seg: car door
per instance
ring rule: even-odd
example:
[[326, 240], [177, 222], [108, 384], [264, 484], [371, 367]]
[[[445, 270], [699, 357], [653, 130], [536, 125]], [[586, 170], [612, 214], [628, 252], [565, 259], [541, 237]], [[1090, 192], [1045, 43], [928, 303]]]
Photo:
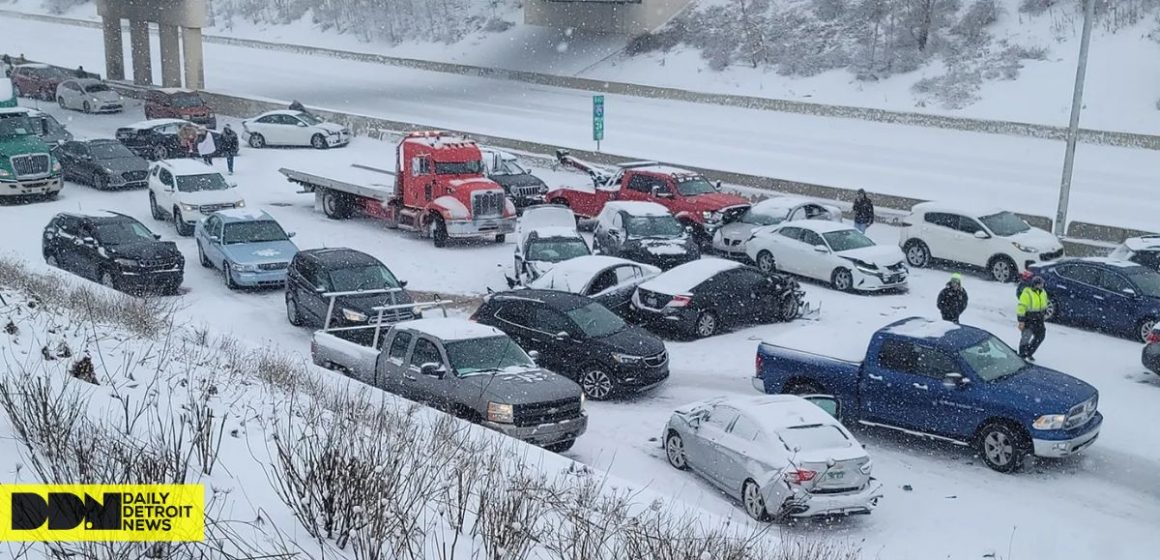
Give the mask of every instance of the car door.
[[64, 270], [69, 271], [74, 270], [75, 262], [75, 243], [79, 241], [78, 234], [79, 221], [74, 217], [67, 215], [62, 215], [57, 218], [55, 231], [49, 230], [51, 254], [56, 257], [58, 266]]
[[1096, 327], [1103, 331], [1119, 333], [1126, 332], [1134, 332], [1135, 324], [1138, 319], [1139, 298], [1137, 290], [1128, 278], [1110, 267], [1101, 267], [1099, 281], [1100, 293], [1095, 294], [1093, 298], [1101, 313], [1094, 321]]
[[286, 139], [285, 143], [289, 145], [300, 146], [308, 146], [315, 131], [311, 126], [297, 117], [289, 115], [283, 115], [283, 119]]
[[834, 267], [832, 260], [833, 256], [828, 245], [819, 233], [803, 228], [801, 236], [801, 244], [798, 249], [803, 252], [799, 267], [799, 274], [811, 278], [824, 281], [829, 281]]
[[174, 177], [171, 172], [163, 167], [159, 167], [157, 175], [159, 186], [160, 187], [155, 193], [158, 205], [167, 212], [172, 212], [175, 205], [177, 195]]
[[219, 216], [210, 216], [205, 221], [203, 227], [205, 238], [202, 242], [203, 250], [207, 257], [214, 266], [224, 271], [226, 270], [225, 255], [223, 245], [223, 222]]
[[[315, 261], [311, 260], [305, 260], [301, 269], [303, 284], [299, 304], [308, 316], [315, 318], [316, 323], [326, 328], [325, 323], [331, 300], [323, 295], [332, 289], [328, 271]], [[338, 306], [336, 302], [336, 311]]]
[[734, 291], [735, 297], [745, 305], [739, 305], [738, 320], [745, 323], [762, 322], [769, 320], [777, 307], [777, 295], [773, 278], [751, 268], [740, 268], [729, 271], [733, 276]]
[[101, 249], [92, 226], [87, 223], [82, 222], [78, 229], [78, 234], [74, 241], [75, 248], [73, 252], [74, 266], [74, 272], [79, 275], [94, 280], [99, 280], [101, 264], [105, 263], [100, 255]]
[[[958, 226], [955, 231], [952, 249], [960, 256], [962, 261], [974, 266], [982, 267], [987, 265], [991, 257], [995, 254], [993, 237], [976, 218], [965, 215], [958, 215]], [[980, 231], [988, 237], [981, 239], [976, 236]]]
[[407, 359], [410, 354], [411, 347], [415, 337], [411, 331], [399, 330], [397, 328], [386, 343], [386, 349], [381, 354], [375, 369], [374, 377], [367, 382], [376, 387], [391, 393], [401, 394], [403, 375], [407, 367]]
[[575, 344], [569, 337], [559, 338], [559, 334], [564, 331], [570, 335], [574, 332], [574, 327], [564, 315], [539, 302], [525, 301], [505, 302], [504, 307], [496, 314], [496, 318], [503, 324], [503, 330], [516, 341], [518, 345], [526, 351], [535, 351], [540, 353], [539, 363], [547, 369], [556, 371], [573, 369], [567, 359], [567, 349]]
[[752, 461], [754, 443], [762, 436], [759, 424], [745, 414], [741, 412], [723, 436], [717, 440], [716, 451], [722, 459], [718, 466], [719, 476], [722, 486], [732, 491], [733, 495], [739, 495], [744, 482], [750, 475], [747, 465]]
[[953, 242], [959, 223], [958, 215], [942, 212], [928, 212], [923, 216], [922, 231], [922, 239], [929, 249], [932, 258], [963, 262], [954, 251]]
[[88, 145], [82, 142], [69, 142], [73, 147], [69, 156], [72, 160], [73, 174], [76, 179], [91, 185], [94, 184], [96, 177], [100, 169], [100, 162], [96, 161]]
[[[444, 407], [451, 396], [442, 389], [445, 377], [452, 375], [438, 343], [432, 339], [422, 334], [417, 334], [407, 362], [407, 367], [402, 371], [401, 388], [401, 394], [410, 399], [428, 403], [437, 407]], [[436, 375], [427, 375], [422, 373], [421, 369], [424, 364], [435, 364], [443, 366], [443, 373]]]
[[1101, 270], [1088, 264], [1078, 263], [1068, 263], [1054, 267], [1055, 278], [1047, 284], [1049, 301], [1055, 300], [1056, 318], [1079, 325], [1096, 325], [1103, 314], [1103, 300], [1106, 299], [1100, 286]]
[[74, 141], [70, 141], [62, 144], [55, 150], [55, 154], [60, 162], [65, 180], [79, 180], [85, 176], [81, 171], [80, 166], [80, 157], [79, 153], [80, 143]]
[[652, 178], [647, 175], [640, 173], [631, 173], [628, 177], [624, 187], [620, 193], [620, 198], [624, 200], [641, 201], [652, 201], [651, 188], [655, 183]]
[[794, 226], [782, 226], [767, 237], [768, 242], [764, 243], [765, 247], [773, 256], [778, 270], [793, 274], [799, 274], [803, 269], [803, 260], [805, 256], [805, 251], [812, 250], [805, 246], [801, 239], [804, 229]]
[[727, 475], [723, 473], [728, 467], [722, 464], [728, 456], [722, 452], [721, 446], [728, 430], [740, 415], [738, 409], [725, 405], [717, 405], [710, 410], [696, 428], [694, 437], [685, 442], [686, 453], [690, 466], [714, 485], [724, 488]]

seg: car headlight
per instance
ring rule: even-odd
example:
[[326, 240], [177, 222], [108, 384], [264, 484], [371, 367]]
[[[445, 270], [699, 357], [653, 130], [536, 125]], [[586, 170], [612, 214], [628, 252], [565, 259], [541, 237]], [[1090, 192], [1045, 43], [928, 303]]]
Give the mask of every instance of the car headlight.
[[230, 266], [233, 270], [241, 272], [253, 272], [258, 270], [257, 265], [236, 263], [231, 263]]
[[185, 211], [199, 211], [200, 209], [199, 205], [192, 204], [186, 203], [180, 203], [180, 207]]
[[708, 222], [716, 222], [721, 220], [721, 216], [720, 212], [714, 211], [703, 211], [702, 214], [703, 219]]
[[1066, 420], [1066, 415], [1060, 414], [1055, 414], [1053, 415], [1044, 415], [1036, 418], [1033, 424], [1033, 428], [1040, 430], [1055, 430], [1062, 429]]
[[98, 98], [95, 97], [91, 99], [94, 103], [98, 103], [100, 102]]
[[0, 169], [0, 177], [6, 177], [11, 176], [11, 172], [8, 171], [4, 169]]
[[1031, 253], [1038, 253], [1039, 251], [1037, 248], [1021, 244], [1017, 242], [1012, 242], [1012, 245], [1017, 249], [1024, 252]]
[[635, 364], [640, 362], [644, 357], [614, 352], [610, 355], [614, 361], [620, 364]]
[[245, 207], [245, 201], [243, 200], [239, 200], [234, 204], [234, 208], [241, 208]]
[[877, 274], [879, 271], [877, 265], [858, 260], [852, 260], [851, 261], [854, 266], [860, 271], [872, 274]]
[[514, 422], [514, 412], [513, 405], [504, 403], [493, 402], [489, 401], [487, 407], [487, 417], [489, 421], [497, 423], [505, 423], [509, 424]]
[[345, 320], [353, 322], [364, 322], [368, 320], [368, 316], [364, 313], [346, 308], [342, 308], [342, 315]]
[[581, 411], [585, 411], [586, 401], [586, 395], [582, 392], [581, 391], [580, 398], [580, 407]]
[[52, 169], [53, 172], [58, 172], [62, 169], [61, 165], [59, 161], [54, 160], [53, 162]]
[[113, 261], [118, 265], [124, 267], [133, 268], [138, 267], [139, 263], [137, 260], [133, 259], [122, 258], [118, 258]]

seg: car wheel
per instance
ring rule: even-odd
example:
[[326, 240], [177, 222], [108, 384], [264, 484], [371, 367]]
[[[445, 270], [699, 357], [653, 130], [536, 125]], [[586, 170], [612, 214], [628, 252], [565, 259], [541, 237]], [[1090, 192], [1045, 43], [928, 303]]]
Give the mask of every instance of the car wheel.
[[797, 317], [800, 305], [799, 295], [792, 293], [782, 297], [778, 303], [775, 320], [783, 322], [788, 322]]
[[223, 282], [225, 286], [228, 290], [236, 290], [238, 287], [234, 281], [232, 277], [231, 267], [229, 263], [223, 261], [223, 266], [222, 270]]
[[101, 272], [100, 277], [100, 283], [104, 286], [115, 290], [117, 289], [115, 277], [107, 270]]
[[67, 109], [65, 100], [63, 96], [59, 97], [58, 97], [57, 101], [60, 108], [63, 109]]
[[198, 251], [199, 261], [202, 266], [206, 268], [213, 268], [213, 265], [204, 252], [202, 245], [199, 243], [197, 243], [197, 247]]
[[1155, 318], [1145, 318], [1137, 325], [1137, 332], [1139, 339], [1143, 342], [1148, 342], [1149, 335], [1158, 322]]
[[169, 156], [168, 149], [163, 146], [155, 146], [151, 152], [153, 160], [164, 160]]
[[162, 210], [157, 204], [154, 192], [149, 192], [149, 199], [151, 210], [152, 217], [156, 220], [164, 220], [165, 218], [164, 212]]
[[94, 176], [93, 181], [93, 188], [99, 190], [108, 190], [108, 177], [103, 174], [99, 174]]
[[930, 258], [929, 248], [922, 241], [912, 240], [905, 245], [905, 254], [907, 262], [910, 266], [917, 268], [921, 268], [925, 267], [929, 264]]
[[86, 101], [83, 105], [83, 112], [86, 113], [90, 113], [92, 112], [90, 103]]
[[695, 333], [698, 338], [705, 338], [711, 336], [717, 332], [718, 328], [718, 319], [717, 315], [710, 311], [705, 311], [700, 314], [697, 319], [695, 325]]
[[175, 207], [173, 213], [175, 228], [179, 236], [186, 237], [191, 236], [193, 232], [193, 226], [186, 223], [179, 208]]
[[322, 150], [328, 148], [325, 138], [322, 134], [314, 134], [311, 139], [311, 146], [316, 149]]
[[248, 143], [251, 148], [260, 149], [266, 147], [266, 142], [264, 138], [261, 134], [256, 133], [252, 133], [248, 139]]
[[689, 467], [682, 437], [675, 431], [670, 431], [666, 437], [664, 443], [664, 447], [669, 464], [679, 470], [687, 470]]
[[1015, 263], [1008, 257], [1000, 256], [993, 259], [988, 267], [990, 273], [993, 279], [1001, 283], [1005, 283], [1013, 281], [1017, 275]]
[[571, 439], [546, 446], [545, 449], [552, 452], [561, 453], [570, 450], [573, 446], [575, 442], [575, 439]]
[[819, 385], [811, 381], [799, 381], [801, 380], [787, 383], [782, 394], [802, 395], [825, 394], [825, 389]]
[[763, 250], [758, 253], [756, 260], [757, 267], [765, 274], [771, 274], [776, 272], [776, 262], [772, 254], [768, 250]]
[[1005, 424], [999, 423], [993, 423], [985, 426], [979, 437], [978, 448], [980, 455], [989, 468], [999, 472], [1010, 473], [1019, 470], [1027, 453], [1027, 445], [1026, 438]]
[[851, 271], [843, 268], [839, 268], [833, 272], [831, 280], [831, 285], [834, 290], [845, 292], [853, 290], [853, 279]]
[[55, 254], [50, 253], [45, 255], [45, 261], [48, 266], [55, 268], [60, 268], [59, 262]]
[[291, 296], [287, 295], [286, 300], [286, 309], [288, 322], [294, 326], [303, 326], [304, 323], [301, 316], [295, 299]]
[[352, 206], [350, 200], [343, 194], [328, 189], [323, 191], [322, 198], [322, 205], [324, 213], [328, 218], [337, 220], [349, 218], [352, 212]]
[[1053, 321], [1057, 319], [1057, 315], [1058, 311], [1057, 305], [1055, 301], [1049, 301], [1045, 309], [1044, 314], [1044, 319], [1047, 321]]
[[448, 235], [446, 225], [441, 217], [436, 216], [432, 221], [429, 227], [435, 248], [442, 248], [447, 245]]
[[747, 514], [754, 519], [760, 521], [769, 521], [769, 515], [765, 505], [764, 499], [756, 482], [750, 479], [745, 481], [742, 491], [742, 502]]
[[614, 385], [612, 380], [608, 373], [601, 368], [597, 367], [585, 368], [579, 379], [579, 384], [586, 395], [593, 400], [605, 400], [611, 395]]

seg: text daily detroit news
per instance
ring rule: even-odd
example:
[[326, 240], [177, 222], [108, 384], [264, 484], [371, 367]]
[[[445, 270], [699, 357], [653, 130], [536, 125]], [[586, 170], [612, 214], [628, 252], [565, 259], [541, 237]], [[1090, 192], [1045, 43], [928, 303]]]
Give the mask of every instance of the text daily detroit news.
[[0, 541], [44, 541], [67, 542], [94, 541], [199, 541], [204, 539], [204, 486], [200, 484], [158, 485], [17, 485], [1, 484], [0, 489], [0, 514], [8, 519], [0, 519]]

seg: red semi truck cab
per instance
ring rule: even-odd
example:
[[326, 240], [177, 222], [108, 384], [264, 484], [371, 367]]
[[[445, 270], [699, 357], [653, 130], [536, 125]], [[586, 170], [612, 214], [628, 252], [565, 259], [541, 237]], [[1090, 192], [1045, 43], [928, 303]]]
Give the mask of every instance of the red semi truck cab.
[[659, 203], [669, 209], [678, 220], [692, 228], [695, 236], [703, 243], [710, 241], [713, 233], [722, 225], [726, 212], [748, 207], [750, 202], [741, 196], [720, 192], [720, 183], [714, 184], [699, 173], [652, 162], [634, 162], [622, 164], [614, 171], [609, 173], [592, 164], [576, 159], [563, 150], [557, 152], [557, 158], [561, 163], [588, 173], [593, 181], [593, 189], [581, 189], [565, 187], [548, 192], [546, 197], [551, 203], [567, 205], [576, 215], [591, 218], [598, 215], [606, 203], [613, 200], [646, 201]]
[[436, 246], [443, 246], [448, 238], [464, 238], [494, 235], [497, 242], [503, 242], [506, 234], [515, 231], [516, 209], [500, 185], [486, 177], [480, 149], [474, 141], [439, 131], [409, 132], [398, 144], [395, 178], [395, 200], [388, 205], [388, 211], [400, 227], [423, 232], [434, 239]]

